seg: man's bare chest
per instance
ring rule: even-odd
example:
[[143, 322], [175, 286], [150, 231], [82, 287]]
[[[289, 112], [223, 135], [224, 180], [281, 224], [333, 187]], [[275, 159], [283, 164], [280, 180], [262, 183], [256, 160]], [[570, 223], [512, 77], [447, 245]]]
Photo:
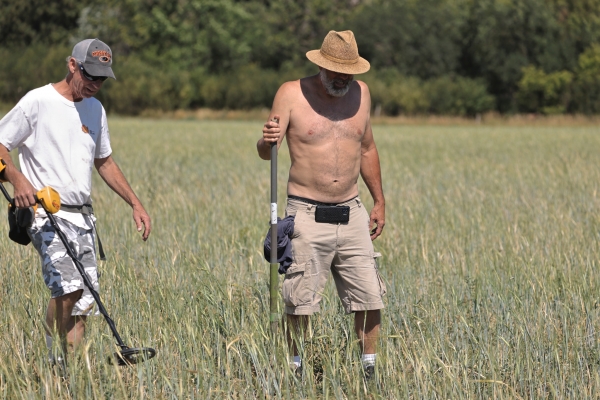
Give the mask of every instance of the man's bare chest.
[[289, 125], [287, 134], [290, 140], [306, 143], [319, 143], [333, 141], [351, 141], [360, 143], [364, 135], [366, 123], [365, 119], [356, 115], [350, 118], [339, 119], [331, 118], [327, 118], [318, 114], [312, 110], [304, 110], [297, 115], [293, 115]]

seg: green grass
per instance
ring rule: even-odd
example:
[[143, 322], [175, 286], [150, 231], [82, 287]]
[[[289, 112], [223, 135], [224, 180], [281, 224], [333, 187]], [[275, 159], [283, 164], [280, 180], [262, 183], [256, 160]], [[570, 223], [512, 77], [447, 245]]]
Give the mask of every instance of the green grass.
[[[365, 394], [351, 317], [344, 315], [331, 282], [327, 289], [321, 314], [313, 318], [305, 358], [309, 372], [303, 385], [297, 385], [287, 371], [283, 341], [272, 344], [268, 331], [268, 264], [262, 257], [262, 241], [269, 225], [269, 163], [259, 159], [254, 148], [262, 127], [260, 122], [169, 121], [113, 118], [110, 122], [114, 156], [154, 220], [152, 238], [144, 244], [134, 228], [129, 207], [95, 175], [93, 195], [100, 235], [108, 252], [108, 261], [101, 263], [101, 296], [126, 342], [132, 346], [154, 346], [159, 352], [154, 360], [129, 368], [114, 367], [104, 362], [115, 346], [103, 318], [92, 318], [85, 347], [70, 364], [68, 378], [62, 381], [47, 368], [42, 320], [48, 298], [35, 251], [8, 241], [6, 222], [0, 226], [0, 398], [143, 398], [147, 399], [296, 398], [338, 399], [355, 398], [498, 398], [595, 398], [600, 391], [599, 302], [599, 243], [600, 129], [593, 127], [481, 127], [375, 126], [387, 202], [386, 229], [374, 245], [383, 255], [380, 267], [388, 288], [378, 360], [378, 384]], [[282, 215], [289, 158], [284, 148], [280, 153], [280, 215]], [[368, 205], [372, 202], [362, 182], [361, 195]]]

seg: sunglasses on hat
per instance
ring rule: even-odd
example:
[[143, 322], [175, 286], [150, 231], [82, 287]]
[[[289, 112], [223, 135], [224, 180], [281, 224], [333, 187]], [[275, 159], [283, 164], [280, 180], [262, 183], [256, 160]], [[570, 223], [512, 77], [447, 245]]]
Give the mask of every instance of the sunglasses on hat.
[[82, 64], [83, 63], [78, 63], [79, 69], [81, 70], [82, 74], [87, 80], [92, 81], [100, 81], [104, 82], [104, 81], [109, 78], [106, 76], [93, 76], [87, 73]]

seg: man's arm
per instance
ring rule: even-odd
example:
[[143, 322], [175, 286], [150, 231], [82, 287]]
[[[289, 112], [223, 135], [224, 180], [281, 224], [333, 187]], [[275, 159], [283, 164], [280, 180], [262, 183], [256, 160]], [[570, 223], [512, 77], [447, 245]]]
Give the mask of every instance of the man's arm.
[[142, 235], [143, 240], [147, 240], [151, 231], [151, 220], [140, 201], [131, 188], [122, 172], [112, 157], [112, 156], [94, 160], [95, 166], [99, 174], [109, 187], [128, 203], [133, 208], [133, 216], [138, 232], [144, 228]]
[[4, 178], [12, 184], [14, 188], [14, 200], [16, 207], [24, 208], [32, 206], [36, 204], [35, 197], [34, 197], [37, 192], [28, 180], [18, 169], [14, 164], [8, 150], [4, 145], [0, 144], [0, 156], [4, 161], [6, 165], [4, 172]]
[[[270, 160], [271, 156], [270, 149], [272, 143], [277, 142], [278, 149], [280, 147], [288, 127], [291, 113], [291, 109], [289, 97], [294, 89], [294, 82], [285, 82], [279, 89], [275, 96], [272, 109], [267, 122], [263, 127], [263, 137], [257, 143], [257, 150], [260, 158], [264, 160]], [[278, 123], [272, 120], [278, 119]]]
[[[371, 232], [371, 239], [374, 240], [381, 234], [385, 224], [385, 200], [382, 187], [381, 170], [378, 152], [375, 144], [369, 117], [367, 117], [366, 127], [362, 142], [361, 155], [360, 173], [374, 201], [374, 206], [370, 213], [369, 228]], [[370, 112], [370, 93], [364, 84], [364, 99], [367, 112]], [[373, 225], [377, 226], [373, 230]]]
[[[374, 240], [381, 234], [385, 224], [385, 200], [382, 187], [381, 172], [378, 152], [372, 137], [372, 131], [370, 134], [371, 138], [370, 143], [366, 147], [363, 140], [360, 174], [369, 190], [374, 202], [374, 206], [370, 214], [369, 228], [371, 231], [371, 239]], [[373, 230], [373, 224], [377, 226]]]

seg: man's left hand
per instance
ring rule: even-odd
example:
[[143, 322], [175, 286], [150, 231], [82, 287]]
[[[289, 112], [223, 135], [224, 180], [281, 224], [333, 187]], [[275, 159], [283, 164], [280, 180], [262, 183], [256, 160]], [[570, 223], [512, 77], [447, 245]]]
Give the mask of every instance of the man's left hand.
[[151, 230], [151, 221], [150, 217], [147, 213], [143, 207], [139, 206], [137, 207], [133, 207], [133, 218], [135, 222], [138, 232], [142, 232], [142, 240], [146, 241], [150, 234]]
[[381, 234], [383, 229], [385, 225], [385, 206], [376, 204], [371, 211], [370, 216], [369, 224], [369, 228], [371, 240], [375, 240]]

